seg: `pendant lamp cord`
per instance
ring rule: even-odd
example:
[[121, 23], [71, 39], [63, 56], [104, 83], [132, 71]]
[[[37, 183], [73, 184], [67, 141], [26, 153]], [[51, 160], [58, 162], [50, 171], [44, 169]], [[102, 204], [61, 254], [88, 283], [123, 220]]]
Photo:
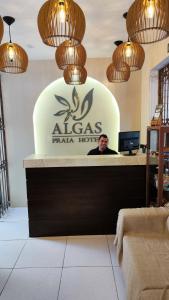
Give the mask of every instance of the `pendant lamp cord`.
[[11, 35], [10, 26], [9, 24], [9, 36], [10, 40], [9, 43], [12, 43], [11, 39]]

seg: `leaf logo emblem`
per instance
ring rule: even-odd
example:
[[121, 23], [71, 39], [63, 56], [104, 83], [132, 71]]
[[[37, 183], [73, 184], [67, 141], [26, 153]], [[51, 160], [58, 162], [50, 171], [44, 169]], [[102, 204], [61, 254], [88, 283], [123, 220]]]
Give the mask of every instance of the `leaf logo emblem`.
[[56, 95], [55, 94], [55, 98], [58, 102], [64, 106], [64, 109], [60, 110], [53, 115], [58, 117], [61, 116], [65, 114], [66, 115], [65, 118], [64, 122], [69, 121], [67, 120], [71, 117], [74, 121], [79, 121], [85, 118], [86, 116], [89, 112], [92, 106], [93, 100], [93, 93], [94, 89], [91, 89], [86, 95], [82, 103], [80, 103], [80, 100], [76, 89], [74, 86], [72, 93], [72, 104], [71, 104], [64, 98], [60, 96]]

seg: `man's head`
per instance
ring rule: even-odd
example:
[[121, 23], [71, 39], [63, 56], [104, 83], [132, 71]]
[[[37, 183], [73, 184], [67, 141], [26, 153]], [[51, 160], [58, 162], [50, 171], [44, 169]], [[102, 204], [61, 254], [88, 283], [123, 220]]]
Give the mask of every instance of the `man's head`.
[[107, 147], [108, 143], [108, 139], [107, 135], [103, 134], [101, 134], [98, 140], [99, 151], [103, 152]]

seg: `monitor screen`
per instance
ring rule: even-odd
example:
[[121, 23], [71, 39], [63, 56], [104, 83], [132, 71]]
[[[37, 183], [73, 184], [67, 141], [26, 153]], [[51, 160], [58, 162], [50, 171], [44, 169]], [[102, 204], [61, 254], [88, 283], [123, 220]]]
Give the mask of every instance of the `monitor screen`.
[[118, 150], [119, 152], [128, 151], [128, 155], [134, 155], [134, 153], [132, 153], [132, 150], [139, 149], [140, 137], [140, 132], [138, 131], [129, 131], [127, 132], [119, 132], [119, 139]]

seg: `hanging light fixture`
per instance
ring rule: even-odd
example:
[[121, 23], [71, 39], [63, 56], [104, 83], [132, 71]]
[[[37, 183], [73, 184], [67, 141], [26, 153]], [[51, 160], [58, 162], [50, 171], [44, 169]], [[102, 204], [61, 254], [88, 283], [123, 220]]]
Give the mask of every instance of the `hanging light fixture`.
[[87, 76], [87, 72], [85, 68], [80, 66], [76, 66], [70, 65], [64, 70], [64, 79], [67, 84], [74, 85], [80, 85], [85, 83]]
[[5, 43], [0, 46], [0, 71], [8, 73], [22, 73], [26, 71], [28, 64], [28, 57], [25, 51], [22, 47], [17, 44], [12, 42], [11, 39], [11, 35], [10, 28], [11, 24], [13, 24], [15, 20], [14, 18], [9, 16], [6, 16], [2, 19], [8, 24], [9, 28], [9, 35], [10, 39], [9, 43]]
[[71, 39], [73, 45], [79, 44], [82, 40], [84, 35], [85, 29], [85, 17], [83, 12], [79, 6], [72, 0], [49, 0], [44, 3], [39, 12], [38, 17], [38, 28], [43, 42], [47, 45], [56, 47], [66, 40]]
[[1, 17], [0, 18], [0, 44], [3, 36], [4, 30], [3, 21]]
[[111, 63], [108, 67], [106, 72], [107, 78], [109, 82], [118, 83], [124, 82], [129, 80], [130, 76], [130, 69], [128, 65], [124, 62], [122, 63], [123, 71], [118, 71], [113, 63]]
[[142, 44], [146, 44], [151, 43], [162, 40], [169, 36], [169, 0], [135, 0], [129, 9], [126, 22], [128, 34], [131, 41], [137, 42]]
[[84, 66], [86, 62], [86, 51], [84, 47], [80, 44], [74, 46], [71, 40], [67, 41], [65, 41], [56, 49], [55, 56], [56, 62], [59, 68], [60, 69], [64, 70], [68, 65]]
[[134, 71], [139, 70], [141, 69], [144, 62], [145, 57], [145, 53], [143, 48], [140, 44], [133, 42], [129, 41], [127, 42], [121, 43], [115, 50], [112, 57], [112, 60], [117, 70], [123, 70], [123, 62], [127, 63], [130, 68], [130, 71]]

